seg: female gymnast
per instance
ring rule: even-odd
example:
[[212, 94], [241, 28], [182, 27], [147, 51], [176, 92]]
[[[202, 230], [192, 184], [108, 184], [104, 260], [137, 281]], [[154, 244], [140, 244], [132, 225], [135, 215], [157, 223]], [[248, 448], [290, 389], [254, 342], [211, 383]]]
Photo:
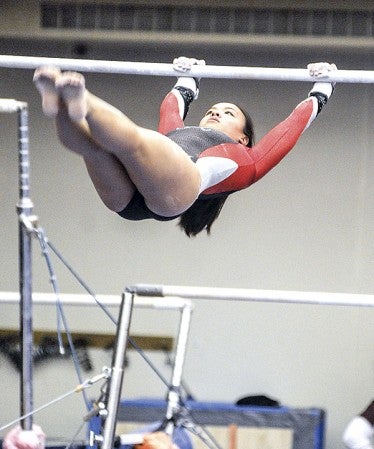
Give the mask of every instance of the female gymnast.
[[64, 146], [83, 157], [90, 177], [101, 199], [108, 208], [129, 220], [155, 219], [165, 221], [180, 217], [179, 224], [188, 236], [194, 236], [205, 229], [208, 234], [224, 203], [230, 194], [248, 187], [266, 174], [292, 149], [303, 132], [315, 118], [327, 101], [333, 90], [333, 84], [322, 80], [331, 70], [336, 70], [335, 64], [321, 63], [308, 65], [310, 75], [322, 78], [315, 83], [307, 98], [296, 107], [289, 117], [276, 126], [255, 145], [253, 141], [253, 125], [247, 113], [235, 104], [223, 102], [213, 105], [205, 114], [198, 126], [184, 126], [183, 120], [193, 99], [197, 98], [199, 88], [198, 81], [187, 74], [192, 65], [205, 63], [192, 58], [181, 57], [174, 60], [174, 68], [181, 75], [161, 104], [158, 131], [146, 129], [137, 125], [121, 112], [86, 89], [84, 76], [75, 72], [62, 72], [56, 67], [41, 67], [35, 71], [34, 82], [42, 98], [42, 109], [47, 116], [55, 118], [58, 137]]

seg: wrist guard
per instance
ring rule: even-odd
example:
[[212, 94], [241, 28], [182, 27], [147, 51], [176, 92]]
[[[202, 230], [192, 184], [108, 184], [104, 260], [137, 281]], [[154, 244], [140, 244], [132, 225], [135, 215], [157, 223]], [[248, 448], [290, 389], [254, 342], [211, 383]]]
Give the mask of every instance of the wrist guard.
[[195, 96], [194, 92], [191, 89], [184, 87], [176, 85], [173, 89], [178, 90], [182, 98], [183, 98], [184, 104], [183, 120], [185, 119], [189, 109], [189, 107]]
[[327, 103], [328, 99], [327, 95], [324, 94], [319, 92], [310, 92], [309, 95], [309, 97], [313, 96], [313, 97], [317, 98], [318, 104], [317, 116], [320, 113], [324, 105]]
[[325, 105], [332, 94], [334, 90], [334, 84], [325, 82], [316, 82], [313, 87], [311, 91], [309, 93], [308, 97], [313, 96], [317, 98], [318, 104], [318, 108], [317, 115], [320, 113], [324, 105]]

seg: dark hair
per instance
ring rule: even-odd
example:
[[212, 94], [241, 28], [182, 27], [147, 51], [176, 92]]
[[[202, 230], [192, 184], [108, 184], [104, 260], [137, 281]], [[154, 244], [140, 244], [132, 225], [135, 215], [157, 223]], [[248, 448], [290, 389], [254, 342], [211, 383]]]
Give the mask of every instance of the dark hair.
[[[219, 197], [205, 198], [199, 198], [194, 202], [192, 206], [183, 213], [180, 218], [179, 225], [184, 231], [188, 237], [196, 236], [199, 233], [205, 229], [208, 235], [210, 234], [212, 223], [218, 218], [223, 206], [229, 195], [229, 193], [225, 194], [221, 194]], [[252, 147], [254, 143], [254, 132], [252, 119], [247, 111], [241, 107], [237, 105], [245, 117], [245, 125], [243, 131], [249, 140], [247, 144], [248, 147]]]
[[224, 204], [228, 196], [228, 195], [213, 198], [201, 199], [197, 199], [190, 208], [183, 213], [180, 218], [179, 225], [184, 231], [188, 237], [196, 236], [200, 232], [206, 229], [208, 235], [210, 234], [210, 230], [213, 223], [219, 215]]
[[251, 117], [247, 111], [239, 105], [236, 105], [240, 110], [243, 114], [245, 118], [245, 125], [243, 131], [244, 133], [249, 139], [247, 146], [251, 148], [254, 144], [255, 139], [254, 130], [254, 126]]

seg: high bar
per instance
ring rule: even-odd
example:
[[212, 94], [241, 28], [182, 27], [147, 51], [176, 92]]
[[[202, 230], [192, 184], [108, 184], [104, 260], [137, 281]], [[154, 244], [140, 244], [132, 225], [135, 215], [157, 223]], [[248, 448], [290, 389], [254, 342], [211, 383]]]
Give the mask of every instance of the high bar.
[[[314, 82], [318, 78], [310, 76], [308, 69], [291, 68], [248, 67], [232, 66], [217, 66], [213, 65], [199, 66], [193, 66], [188, 73], [181, 72], [174, 70], [172, 64], [161, 63], [118, 61], [74, 59], [6, 55], [0, 55], [0, 68], [35, 69], [44, 65], [54, 65], [64, 70], [69, 70], [85, 72], [157, 76], [190, 76], [198, 78], [246, 79], [282, 81], [299, 81]], [[338, 70], [327, 77], [318, 80], [335, 82], [352, 83], [374, 83], [374, 71], [362, 70]]]
[[229, 288], [176, 286], [158, 285], [139, 284], [127, 287], [126, 291], [142, 296], [159, 296], [164, 297], [173, 296], [182, 298], [197, 299], [225, 300], [230, 301], [265, 302], [276, 303], [293, 303], [322, 305], [374, 307], [374, 295], [342, 293], [290, 291]]

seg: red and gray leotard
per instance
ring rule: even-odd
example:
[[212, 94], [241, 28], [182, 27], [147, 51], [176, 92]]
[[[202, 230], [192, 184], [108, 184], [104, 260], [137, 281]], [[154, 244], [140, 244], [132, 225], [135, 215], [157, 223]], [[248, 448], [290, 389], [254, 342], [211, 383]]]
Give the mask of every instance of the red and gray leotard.
[[214, 170], [214, 158], [220, 162], [218, 169], [222, 170], [222, 159], [226, 159], [229, 167], [227, 176], [216, 184], [206, 189], [200, 194], [200, 198], [215, 195], [231, 193], [248, 187], [261, 178], [280, 162], [295, 145], [302, 133], [314, 119], [319, 111], [319, 101], [315, 96], [311, 96], [299, 104], [287, 118], [276, 126], [269, 132], [256, 144], [250, 148], [239, 143], [219, 131], [208, 128], [192, 127], [185, 127], [179, 111], [177, 93], [173, 90], [166, 97], [161, 105], [160, 112], [159, 132], [166, 134], [169, 138], [178, 143], [194, 162], [205, 157], [210, 157], [212, 170]]
[[[201, 191], [199, 198], [203, 199], [215, 196], [226, 195], [246, 188], [261, 178], [281, 161], [294, 146], [303, 132], [314, 119], [328, 98], [318, 93], [314, 94], [299, 104], [288, 117], [276, 126], [269, 132], [256, 144], [250, 148], [241, 144], [219, 131], [207, 128], [184, 126], [185, 111], [188, 107], [188, 102], [179, 89], [173, 89], [164, 99], [160, 108], [160, 118], [158, 131], [178, 143], [197, 165], [202, 162], [209, 179], [208, 187]], [[129, 205], [118, 215], [130, 220], [140, 220], [151, 218], [162, 221], [172, 220], [177, 217], [162, 217], [149, 210], [141, 194], [137, 190]], [[187, 92], [189, 102], [193, 99], [192, 94]]]

